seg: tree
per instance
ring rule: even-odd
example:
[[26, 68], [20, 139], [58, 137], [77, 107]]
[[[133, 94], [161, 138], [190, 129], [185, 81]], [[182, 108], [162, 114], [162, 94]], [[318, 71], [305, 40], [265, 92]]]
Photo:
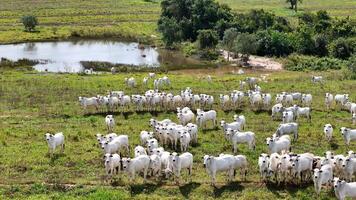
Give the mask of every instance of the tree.
[[331, 51], [332, 55], [336, 58], [345, 59], [349, 58], [351, 54], [350, 48], [347, 42], [344, 38], [340, 38], [335, 41], [334, 42], [331, 46]]
[[182, 37], [182, 33], [180, 29], [180, 27], [177, 22], [174, 18], [162, 17], [164, 18], [161, 18], [158, 24], [158, 28], [160, 32], [161, 32], [163, 37], [162, 39], [167, 47], [173, 46], [172, 45], [173, 43], [181, 41]]
[[290, 9], [294, 9], [296, 13], [297, 11], [297, 6], [298, 2], [302, 3], [302, 0], [286, 0], [286, 3], [290, 3], [291, 6]]
[[26, 16], [24, 16], [21, 18], [21, 22], [22, 22], [24, 26], [26, 31], [31, 32], [35, 30], [35, 28], [38, 24], [38, 22], [37, 17], [30, 15]]
[[307, 26], [303, 26], [302, 28], [301, 26], [298, 32], [296, 32], [295, 39], [295, 48], [298, 53], [302, 54], [311, 55], [315, 53], [315, 42], [313, 38], [313, 32], [311, 28]]
[[217, 32], [215, 30], [207, 29], [205, 30], [199, 30], [198, 33], [198, 37], [197, 39], [199, 48], [202, 49], [215, 48], [219, 41]]
[[222, 40], [222, 44], [223, 48], [225, 48], [228, 52], [228, 61], [230, 57], [230, 52], [232, 52], [234, 47], [234, 42], [238, 34], [238, 32], [236, 28], [232, 28], [225, 30], [224, 35]]
[[255, 34], [243, 33], [242, 34], [238, 35], [234, 43], [235, 43], [234, 47], [235, 53], [239, 53], [242, 54], [242, 61], [246, 64], [249, 59], [249, 57], [251, 54], [255, 54], [257, 49], [257, 40]]
[[328, 54], [328, 48], [327, 50], [328, 41], [326, 36], [322, 34], [318, 34], [320, 35], [316, 35], [315, 40], [315, 54], [319, 56], [327, 56]]

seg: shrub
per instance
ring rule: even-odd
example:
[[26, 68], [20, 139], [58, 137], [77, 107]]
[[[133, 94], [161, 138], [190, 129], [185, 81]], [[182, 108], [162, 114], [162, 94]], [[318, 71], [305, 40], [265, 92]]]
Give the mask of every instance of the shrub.
[[351, 51], [348, 42], [343, 38], [339, 38], [332, 43], [331, 47], [331, 51], [332, 55], [336, 58], [345, 59], [349, 58], [351, 54]]
[[284, 65], [284, 68], [288, 70], [295, 71], [307, 71], [311, 70], [320, 71], [331, 70], [329, 69], [336, 70], [341, 69], [341, 68], [346, 66], [347, 62], [345, 61], [334, 58], [324, 57], [320, 58], [312, 56], [308, 56], [295, 54], [293, 54], [286, 58]]
[[30, 15], [26, 16], [24, 16], [21, 18], [21, 22], [22, 22], [24, 26], [26, 31], [31, 32], [35, 30], [35, 28], [38, 24], [38, 22], [37, 17]]
[[218, 43], [219, 40], [217, 32], [213, 30], [209, 29], [205, 30], [202, 30], [198, 31], [198, 45], [200, 49], [215, 48]]

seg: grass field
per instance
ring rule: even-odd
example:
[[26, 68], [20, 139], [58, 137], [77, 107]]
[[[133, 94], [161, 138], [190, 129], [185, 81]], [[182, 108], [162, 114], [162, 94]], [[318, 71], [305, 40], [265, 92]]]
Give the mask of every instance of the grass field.
[[[87, 76], [64, 74], [45, 74], [1, 69], [0, 74], [1, 85], [0, 94], [0, 199], [124, 199], [128, 198], [139, 199], [251, 199], [317, 199], [312, 185], [277, 187], [273, 184], [260, 184], [257, 166], [258, 154], [268, 151], [264, 139], [273, 134], [280, 121], [271, 121], [269, 112], [253, 112], [247, 105], [238, 111], [222, 111], [217, 103], [214, 107], [218, 112], [218, 120], [225, 119], [230, 121], [235, 113], [245, 114], [247, 121], [247, 129], [257, 133], [257, 149], [253, 152], [248, 150], [245, 145], [239, 146], [240, 154], [246, 155], [250, 164], [249, 173], [246, 182], [241, 182], [239, 175], [235, 182], [229, 184], [225, 182], [225, 176], [219, 175], [217, 187], [209, 186], [210, 180], [202, 166], [202, 155], [207, 154], [231, 153], [231, 144], [225, 142], [220, 128], [199, 132], [199, 144], [188, 149], [194, 156], [192, 183], [186, 183], [186, 171], [179, 187], [171, 180], [163, 180], [157, 183], [154, 179], [150, 179], [147, 184], [143, 184], [143, 178], [138, 178], [133, 184], [129, 184], [127, 176], [122, 174], [116, 177], [113, 183], [104, 182], [105, 173], [101, 159], [102, 153], [96, 144], [95, 133], [105, 133], [104, 119], [105, 113], [84, 115], [77, 101], [77, 96], [91, 96], [105, 93], [109, 90], [124, 90], [127, 94], [142, 93], [147, 89], [139, 85], [137, 89], [130, 90], [124, 86], [124, 77], [133, 76], [140, 80], [147, 75], [142, 73], [113, 75], [107, 74]], [[297, 142], [293, 144], [293, 151], [297, 153], [308, 151], [320, 155], [327, 150], [332, 150], [338, 153], [345, 153], [346, 149], [338, 129], [342, 126], [352, 127], [350, 113], [343, 111], [332, 111], [328, 113], [324, 111], [323, 96], [325, 92], [338, 93], [350, 93], [352, 101], [356, 99], [356, 81], [341, 80], [340, 72], [329, 72], [321, 73], [326, 79], [325, 86], [313, 85], [310, 80], [311, 73], [287, 72], [281, 71], [272, 73], [268, 77], [268, 83], [261, 83], [262, 90], [273, 94], [284, 91], [297, 91], [313, 94], [313, 106], [312, 123], [308, 123], [304, 118], [300, 122], [300, 136]], [[168, 76], [172, 79], [172, 87], [164, 90], [176, 93], [189, 85], [195, 93], [205, 93], [214, 95], [217, 100], [218, 94], [238, 89], [238, 81], [248, 76], [259, 76], [261, 72], [250, 72], [245, 75], [231, 75], [228, 70], [217, 69], [213, 70], [190, 70], [170, 72]], [[148, 120], [153, 117], [160, 119], [167, 118], [177, 121], [175, 112], [144, 113], [128, 112], [122, 113], [114, 112], [117, 124], [115, 132], [129, 135], [131, 147], [139, 143], [139, 131], [149, 129]], [[63, 155], [56, 154], [52, 160], [48, 157], [44, 133], [63, 131], [66, 137], [66, 149]], [[327, 122], [336, 126], [332, 143], [328, 144], [323, 136], [322, 128]], [[324, 189], [319, 199], [333, 199], [334, 193]], [[211, 86], [200, 78], [207, 74], [214, 74]], [[356, 151], [356, 142], [349, 147]]]
[[[112, 37], [132, 39], [139, 39], [146, 41], [156, 41], [159, 36], [156, 30], [156, 23], [160, 14], [160, 1], [146, 2], [142, 0], [63, 0], [59, 1], [55, 0], [36, 1], [18, 0], [2, 0], [0, 8], [0, 43], [19, 42], [34, 40], [63, 39], [73, 36], [92, 37]], [[290, 17], [294, 17], [296, 13], [288, 8], [288, 4], [283, 0], [218, 0], [219, 2], [228, 4], [236, 11], [241, 12], [245, 12], [251, 9], [264, 9], [272, 11], [278, 15]], [[343, 17], [348, 16], [355, 18], [354, 11], [356, 7], [356, 2], [352, 0], [309, 0], [302, 3], [299, 7], [300, 11], [316, 11], [322, 9], [327, 10], [331, 15]], [[38, 17], [40, 24], [37, 33], [28, 33], [24, 32], [20, 19], [22, 15], [32, 14]]]

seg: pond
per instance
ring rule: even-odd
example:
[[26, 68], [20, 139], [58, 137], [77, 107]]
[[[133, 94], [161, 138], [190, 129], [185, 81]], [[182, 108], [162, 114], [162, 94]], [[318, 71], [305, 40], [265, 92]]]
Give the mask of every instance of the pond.
[[[137, 43], [133, 42], [125, 42], [101, 40], [80, 40], [76, 41], [64, 41], [42, 42], [37, 42], [0, 45], [0, 59], [1, 57], [15, 61], [21, 59], [37, 60], [41, 62], [33, 67], [38, 71], [61, 72], [65, 72], [74, 73], [83, 71], [83, 67], [80, 61], [88, 61], [107, 62], [115, 64], [120, 64], [136, 66], [158, 67], [165, 58], [162, 57], [157, 49], [149, 46], [141, 46]], [[165, 56], [167, 53], [163, 53]]]

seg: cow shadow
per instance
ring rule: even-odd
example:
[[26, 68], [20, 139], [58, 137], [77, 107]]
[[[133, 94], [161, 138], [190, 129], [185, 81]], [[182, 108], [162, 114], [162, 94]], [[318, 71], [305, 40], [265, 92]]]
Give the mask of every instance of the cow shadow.
[[244, 185], [243, 187], [239, 182], [235, 181], [233, 182], [231, 182], [226, 185], [220, 187], [214, 186], [213, 195], [214, 193], [214, 198], [218, 198], [221, 197], [222, 193], [226, 192], [227, 191], [231, 192], [236, 191], [242, 191], [244, 189]]
[[200, 183], [192, 182], [179, 187], [179, 189], [181, 193], [184, 197], [184, 198], [189, 199], [189, 195], [193, 190], [197, 188], [201, 185]]
[[133, 197], [140, 194], [149, 194], [155, 192], [156, 189], [162, 186], [162, 182], [160, 182], [156, 184], [149, 183], [139, 184], [134, 184], [130, 186], [130, 193], [132, 197]]

